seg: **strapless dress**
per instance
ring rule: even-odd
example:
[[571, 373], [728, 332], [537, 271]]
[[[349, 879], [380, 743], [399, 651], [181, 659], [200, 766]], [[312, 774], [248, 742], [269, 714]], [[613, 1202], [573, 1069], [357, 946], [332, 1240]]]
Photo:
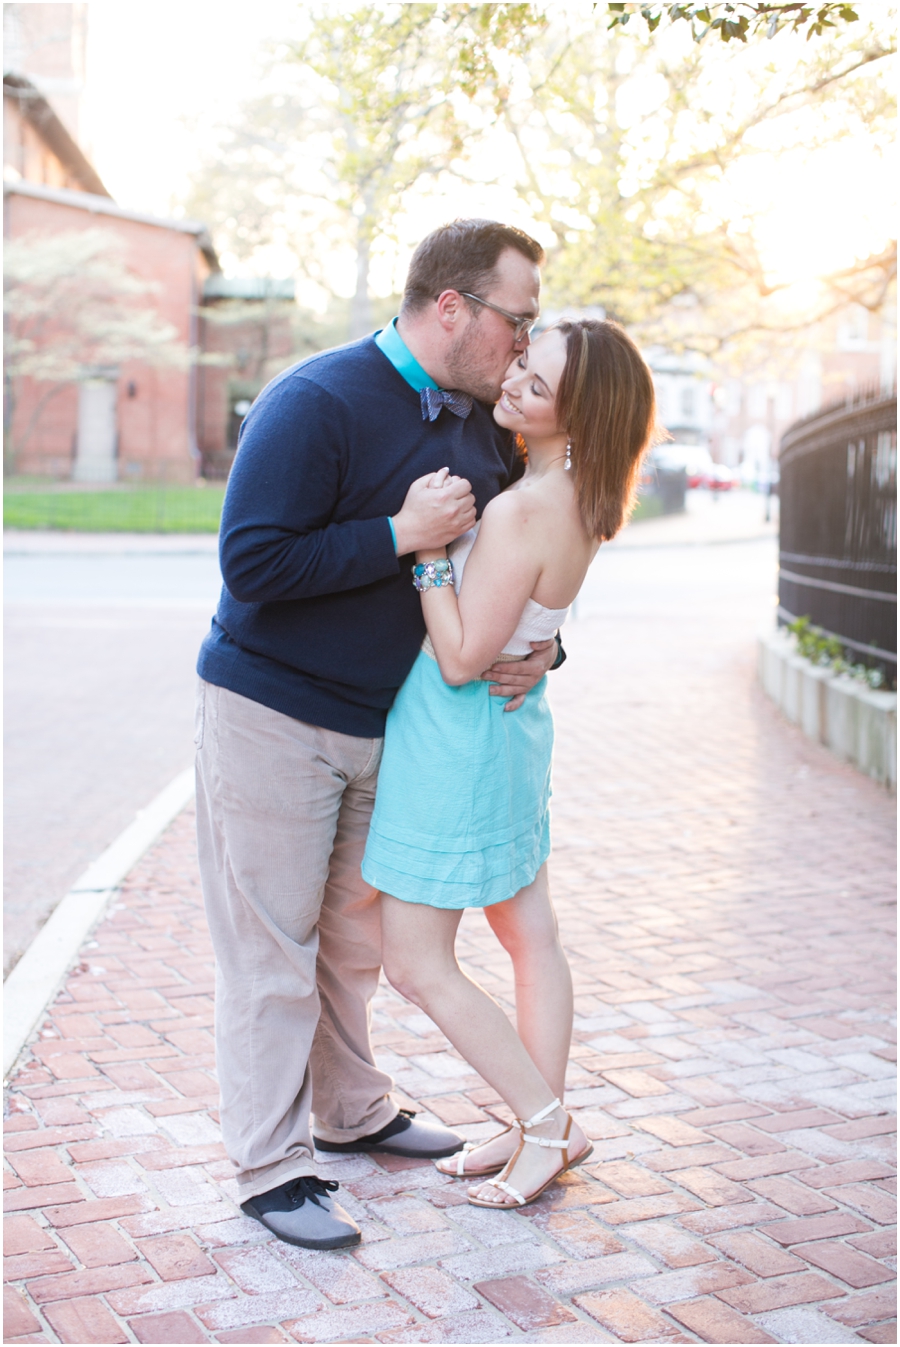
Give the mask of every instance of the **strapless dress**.
[[[527, 695], [522, 708], [506, 714], [504, 699], [490, 696], [488, 683], [477, 680], [456, 688], [444, 683], [427, 639], [388, 716], [376, 800], [361, 872], [367, 882], [401, 900], [450, 909], [487, 906], [508, 899], [532, 882], [550, 852], [549, 808], [553, 726], [544, 677]], [[510, 660], [531, 653], [531, 642], [552, 638], [564, 621], [569, 609], [549, 609], [529, 598], [502, 657]], [[466, 563], [477, 536], [478, 525], [451, 545], [457, 593], [462, 585]]]

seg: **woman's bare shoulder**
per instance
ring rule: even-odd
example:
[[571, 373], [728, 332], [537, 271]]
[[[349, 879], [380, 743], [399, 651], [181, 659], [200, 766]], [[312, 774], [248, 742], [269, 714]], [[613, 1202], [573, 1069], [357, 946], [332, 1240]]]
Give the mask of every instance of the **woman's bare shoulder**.
[[514, 487], [503, 492], [489, 503], [484, 512], [484, 519], [492, 521], [489, 527], [507, 527], [519, 530], [549, 530], [555, 535], [561, 528], [582, 538], [586, 545], [590, 543], [571, 484], [554, 482], [537, 488]]
[[520, 528], [541, 518], [546, 511], [547, 505], [536, 492], [518, 487], [513, 487], [501, 493], [490, 501], [484, 510], [483, 517], [485, 521], [490, 521], [492, 527], [507, 527]]
[[527, 517], [528, 511], [523, 505], [521, 491], [506, 491], [493, 498], [486, 506], [482, 515], [482, 530], [486, 529], [492, 532], [502, 532], [521, 527]]
[[477, 549], [482, 555], [493, 554], [498, 548], [505, 555], [521, 558], [537, 558], [544, 554], [541, 540], [544, 531], [540, 525], [541, 510], [538, 504], [527, 499], [529, 493], [521, 491], [509, 491], [500, 494], [488, 503], [482, 515]]

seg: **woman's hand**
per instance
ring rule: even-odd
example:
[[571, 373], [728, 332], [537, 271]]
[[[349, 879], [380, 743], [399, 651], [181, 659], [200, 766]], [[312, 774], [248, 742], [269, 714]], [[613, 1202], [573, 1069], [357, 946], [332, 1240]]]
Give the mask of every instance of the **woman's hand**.
[[470, 485], [466, 480], [455, 474], [451, 474], [447, 466], [431, 474], [427, 481], [427, 486], [430, 488], [440, 489], [450, 487], [455, 487], [459, 484], [462, 483], [467, 493], [471, 490]]
[[397, 556], [403, 556], [428, 547], [439, 547], [453, 540], [475, 524], [475, 499], [468, 481], [457, 476], [451, 476], [447, 467], [437, 472], [424, 475], [410, 486], [403, 507], [393, 518]]
[[[433, 473], [426, 480], [426, 486], [430, 489], [440, 489], [453, 486], [465, 480], [458, 476], [450, 474], [448, 466]], [[446, 547], [433, 547], [416, 550], [416, 563], [425, 563], [437, 560], [446, 559], [447, 553]], [[468, 482], [463, 483], [468, 489]]]

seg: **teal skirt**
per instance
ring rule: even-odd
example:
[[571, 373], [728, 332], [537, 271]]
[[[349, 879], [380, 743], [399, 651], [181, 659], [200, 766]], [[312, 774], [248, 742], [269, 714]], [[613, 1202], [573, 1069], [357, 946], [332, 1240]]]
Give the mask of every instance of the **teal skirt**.
[[375, 806], [362, 867], [364, 880], [400, 900], [448, 909], [483, 907], [506, 900], [532, 882], [550, 852], [549, 807], [553, 724], [546, 693], [546, 676], [529, 692], [520, 710], [504, 712], [505, 699], [490, 696], [488, 683], [477, 680], [456, 688], [444, 684], [436, 661], [422, 651], [388, 715]]

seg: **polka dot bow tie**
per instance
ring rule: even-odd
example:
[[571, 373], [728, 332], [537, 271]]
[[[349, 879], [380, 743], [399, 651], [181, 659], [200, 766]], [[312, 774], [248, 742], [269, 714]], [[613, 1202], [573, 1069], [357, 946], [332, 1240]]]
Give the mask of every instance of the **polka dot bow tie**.
[[462, 419], [468, 418], [473, 406], [473, 397], [461, 391], [433, 389], [424, 386], [420, 393], [423, 419], [433, 423], [437, 418], [443, 406]]

